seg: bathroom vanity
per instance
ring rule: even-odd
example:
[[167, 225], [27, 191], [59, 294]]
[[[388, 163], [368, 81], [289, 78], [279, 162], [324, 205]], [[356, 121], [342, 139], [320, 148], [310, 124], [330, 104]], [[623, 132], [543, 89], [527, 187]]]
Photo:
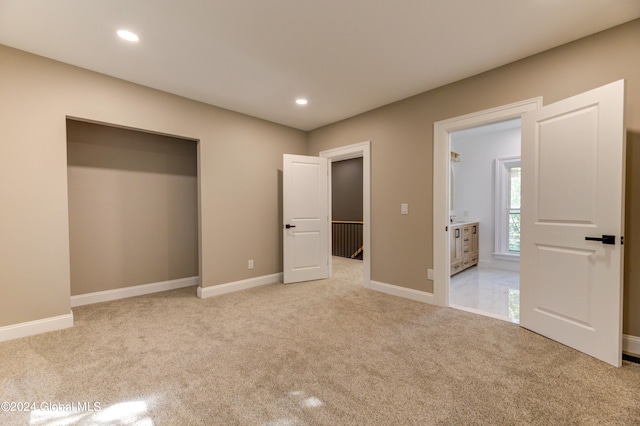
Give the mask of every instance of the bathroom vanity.
[[478, 250], [479, 226], [478, 222], [463, 222], [461, 223], [451, 223], [450, 228], [451, 241], [450, 244], [451, 257], [450, 264], [450, 274], [453, 275], [478, 264]]

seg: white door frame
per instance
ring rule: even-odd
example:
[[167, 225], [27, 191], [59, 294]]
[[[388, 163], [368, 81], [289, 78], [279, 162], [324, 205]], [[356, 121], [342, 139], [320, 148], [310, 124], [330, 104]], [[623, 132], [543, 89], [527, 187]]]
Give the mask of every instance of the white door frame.
[[442, 306], [449, 306], [450, 264], [449, 239], [450, 210], [449, 206], [450, 170], [450, 136], [452, 132], [508, 120], [519, 118], [526, 112], [542, 107], [542, 97], [538, 97], [494, 108], [440, 121], [434, 123], [434, 156], [433, 211], [433, 242], [434, 264], [434, 283], [433, 287], [435, 304]]
[[[330, 166], [332, 162], [363, 157], [363, 243], [364, 247], [363, 256], [363, 286], [370, 289], [371, 269], [371, 245], [370, 241], [371, 219], [371, 184], [370, 141], [367, 141], [320, 152], [320, 156], [328, 159]], [[332, 276], [332, 266], [331, 227], [329, 227], [328, 244], [327, 249], [329, 253], [329, 276]], [[329, 167], [328, 204], [330, 217], [332, 212], [331, 203], [331, 167]]]

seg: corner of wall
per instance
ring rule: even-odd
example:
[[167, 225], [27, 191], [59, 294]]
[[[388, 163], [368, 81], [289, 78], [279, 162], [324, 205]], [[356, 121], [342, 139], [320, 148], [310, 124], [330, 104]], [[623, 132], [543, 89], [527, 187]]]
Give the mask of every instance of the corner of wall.
[[71, 310], [69, 314], [21, 323], [2, 327], [0, 327], [0, 342], [34, 335], [73, 327], [73, 313]]

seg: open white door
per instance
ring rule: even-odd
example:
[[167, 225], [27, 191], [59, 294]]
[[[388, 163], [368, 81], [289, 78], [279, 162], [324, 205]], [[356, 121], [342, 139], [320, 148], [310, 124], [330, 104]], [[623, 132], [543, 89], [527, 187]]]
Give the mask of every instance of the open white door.
[[283, 159], [283, 250], [284, 284], [328, 278], [328, 243], [327, 239], [328, 231], [328, 174], [326, 158], [284, 154]]
[[[624, 112], [624, 81], [622, 80], [524, 114], [522, 122], [522, 184], [521, 257], [521, 326], [616, 366], [621, 366], [623, 267], [624, 171], [625, 139], [623, 116]], [[586, 240], [593, 237], [606, 241]]]

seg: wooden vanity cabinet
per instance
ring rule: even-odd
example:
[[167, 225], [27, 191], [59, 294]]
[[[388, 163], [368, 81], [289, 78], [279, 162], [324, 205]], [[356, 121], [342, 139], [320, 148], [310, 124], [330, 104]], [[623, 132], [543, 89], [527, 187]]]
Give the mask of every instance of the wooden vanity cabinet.
[[478, 251], [479, 225], [476, 221], [471, 223], [455, 224], [450, 226], [451, 241], [450, 246], [451, 261], [450, 274], [453, 275], [461, 271], [478, 264]]

